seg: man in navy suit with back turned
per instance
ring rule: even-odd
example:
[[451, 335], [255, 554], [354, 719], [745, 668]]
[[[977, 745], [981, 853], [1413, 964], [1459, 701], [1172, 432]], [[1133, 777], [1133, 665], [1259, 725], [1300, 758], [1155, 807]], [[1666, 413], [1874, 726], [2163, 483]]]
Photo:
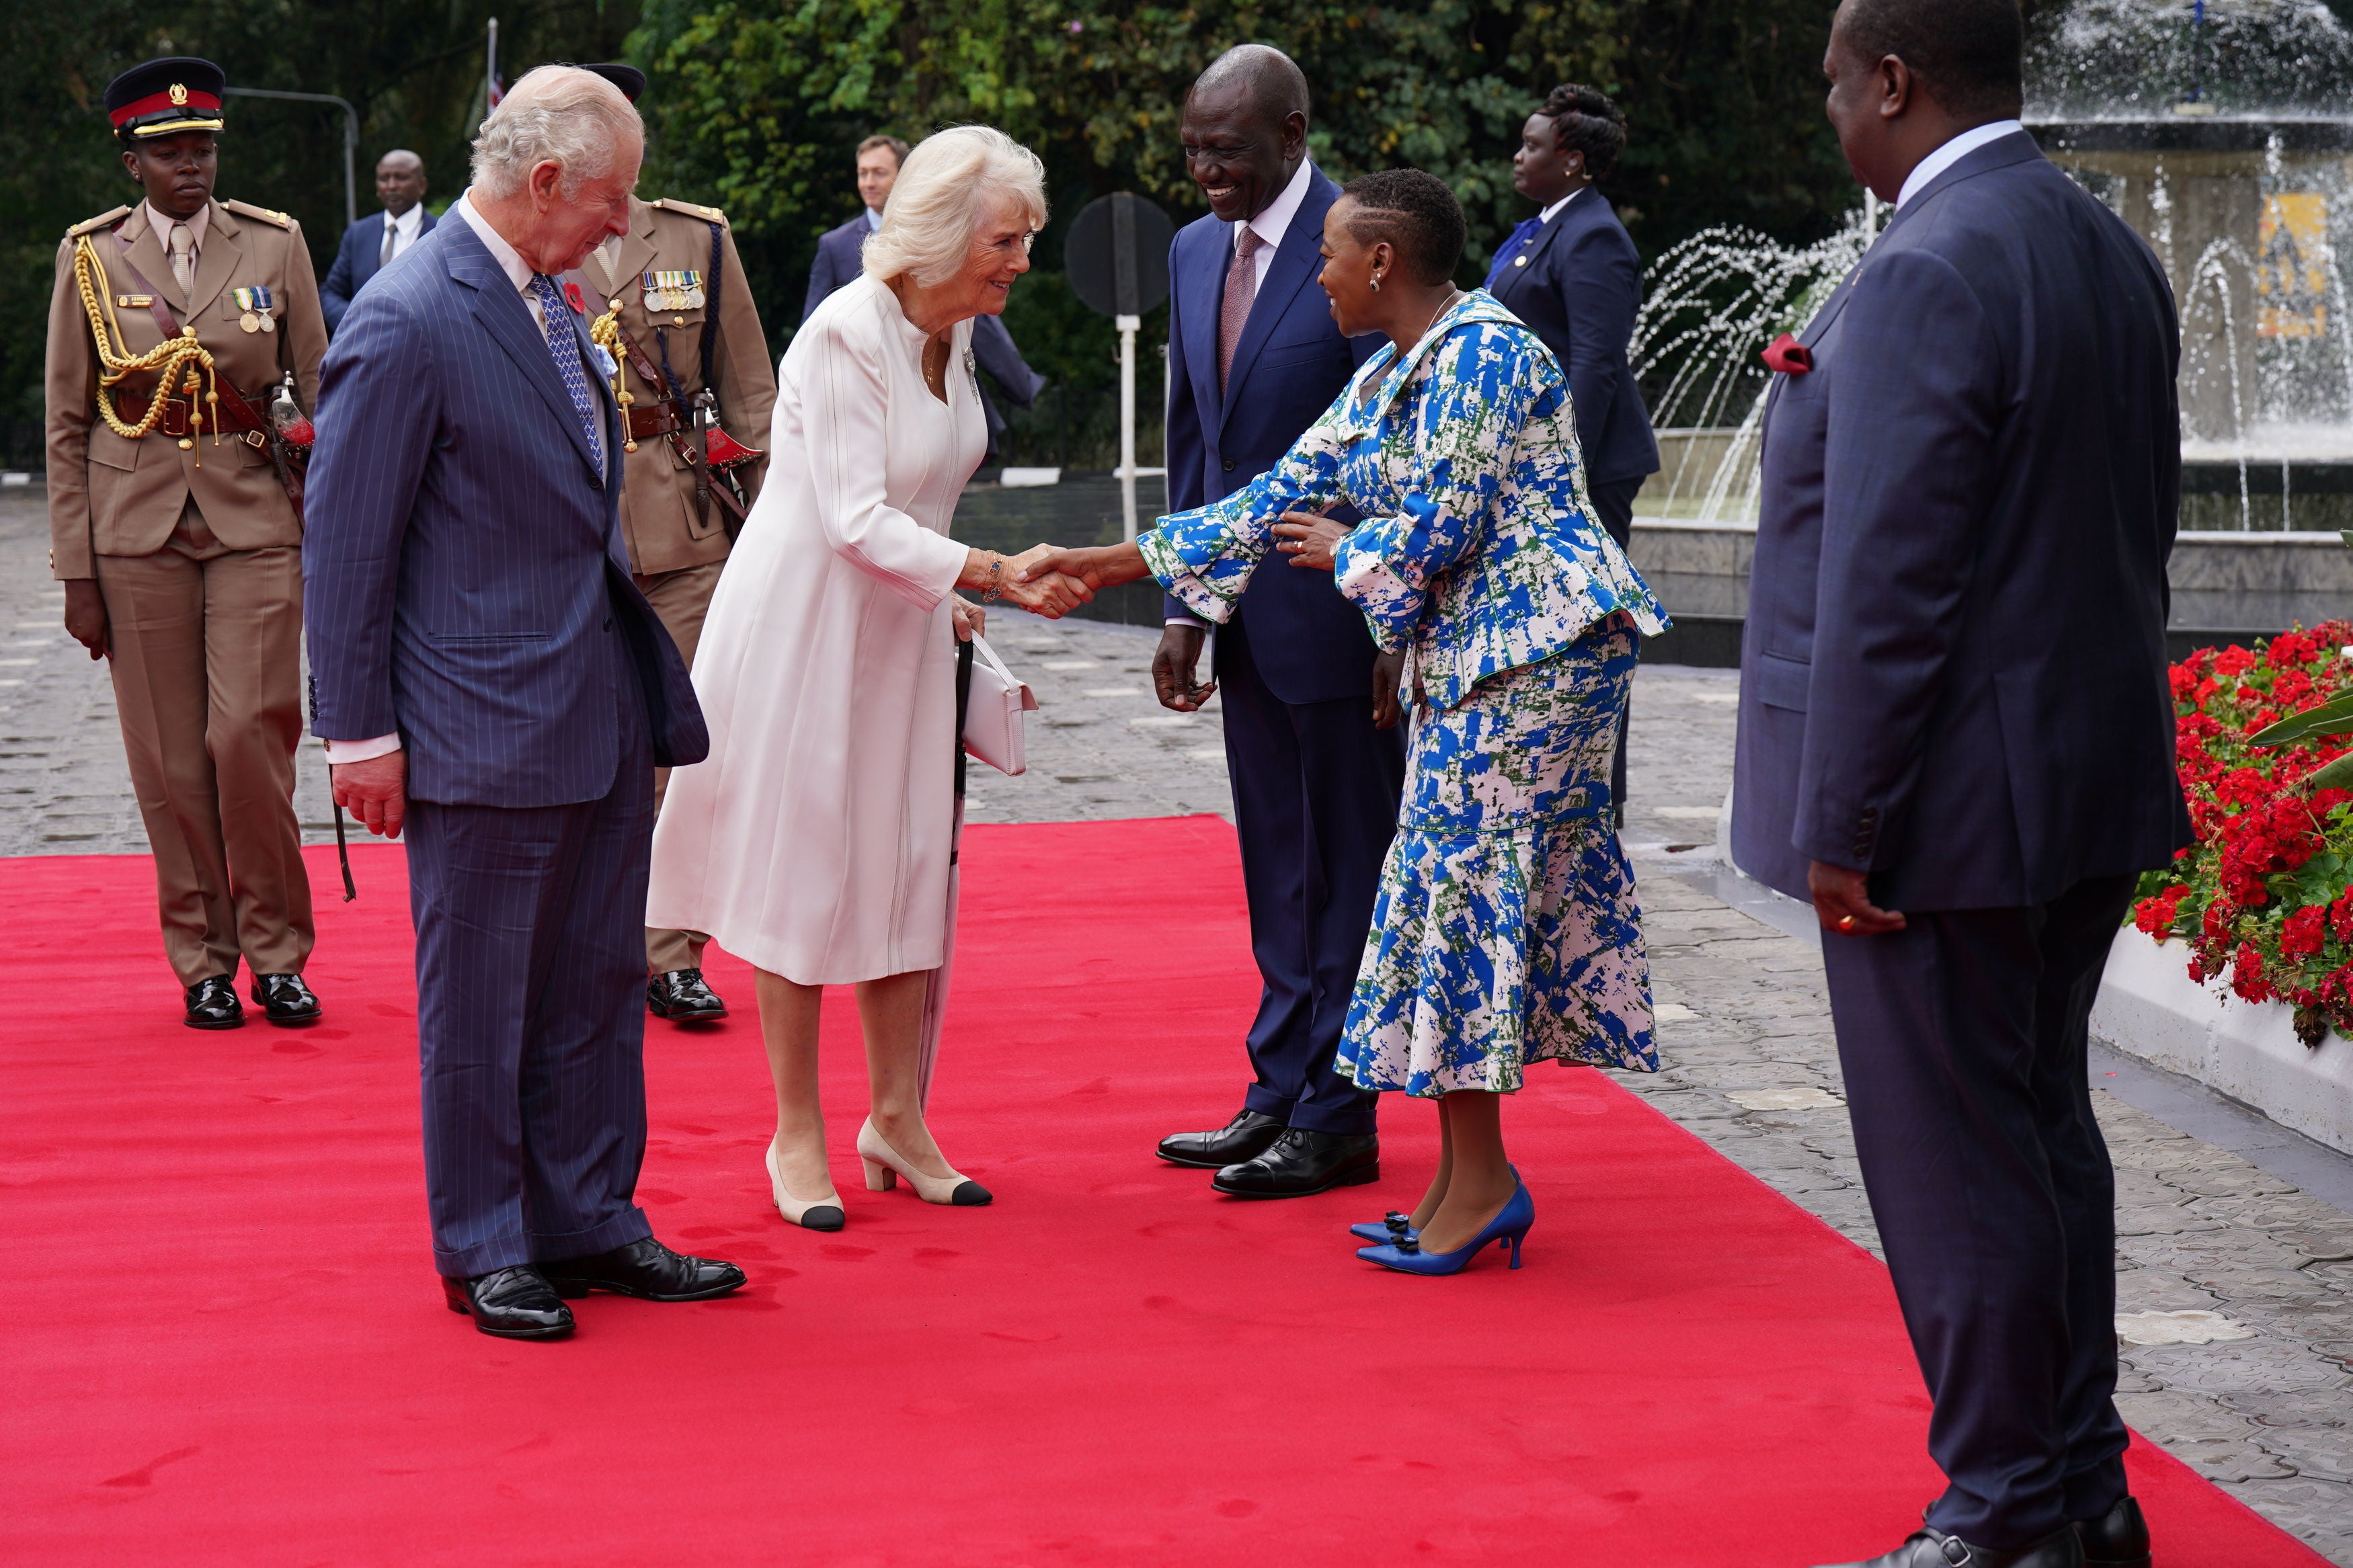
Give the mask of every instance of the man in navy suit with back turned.
[[1810, 324], [1771, 392], [1762, 445], [1763, 508], [1752, 574], [1731, 831], [1735, 860], [1765, 882], [1815, 903], [1856, 1148], [1895, 1289], [1934, 1404], [1927, 1446], [1949, 1480], [1918, 1532], [1872, 1568], [2147, 1568], [2149, 1539], [2121, 1462], [2128, 1434], [2116, 1409], [2114, 1177], [2087, 1089], [2087, 1016], [2137, 876], [2188, 842], [2163, 638], [2179, 489], [2176, 312], [2163, 271], [2137, 235], [2048, 162], [2019, 123], [2022, 29], [2017, 0], [1845, 0], [1831, 33], [1828, 111], [1858, 178], [1895, 209], [1885, 231]]
[[353, 297], [370, 279], [433, 229], [437, 219], [422, 205], [428, 186], [422, 159], [413, 152], [398, 149], [385, 153], [375, 167], [375, 189], [384, 210], [349, 225], [339, 246], [338, 255], [320, 289], [322, 309], [330, 332], [337, 329]]
[[[1396, 692], [1400, 660], [1378, 656], [1360, 613], [1339, 594], [1330, 574], [1273, 566], [1256, 573], [1216, 644], [1214, 674], [1224, 693], [1224, 731], [1262, 1002], [1246, 1040], [1255, 1076], [1240, 1113], [1223, 1129], [1164, 1138], [1157, 1153], [1175, 1163], [1216, 1169], [1215, 1189], [1241, 1197], [1296, 1197], [1378, 1178], [1374, 1100], [1334, 1071], [1334, 1058], [1369, 928], [1378, 873], [1396, 823], [1405, 763]], [[1215, 60], [1188, 92], [1180, 126], [1187, 167], [1213, 210], [1178, 233], [1171, 245], [1166, 443], [1170, 509], [1187, 510], [1231, 494], [1271, 468], [1338, 395], [1381, 340], [1342, 338], [1319, 287], [1322, 222], [1340, 190], [1307, 160], [1308, 90], [1303, 72], [1282, 53], [1261, 46], [1240, 46]], [[1215, 689], [1194, 683], [1206, 628], [1172, 598], [1153, 671], [1160, 702], [1179, 712], [1198, 710]]]
[[418, 249], [355, 300], [324, 366], [304, 558], [314, 731], [326, 741], [334, 799], [387, 837], [407, 829], [429, 1217], [445, 1300], [486, 1333], [517, 1339], [558, 1338], [575, 1326], [564, 1299], [602, 1289], [667, 1302], [723, 1295], [744, 1283], [734, 1266], [675, 1254], [654, 1238], [633, 1194], [645, 1147], [643, 927], [656, 767], [700, 761], [709, 743], [677, 648], [633, 581], [618, 519], [623, 425], [579, 310], [558, 280], [609, 234], [627, 235], [644, 135], [635, 110], [610, 81], [575, 67], [543, 67], [522, 79], [485, 121], [474, 153], [475, 183]]

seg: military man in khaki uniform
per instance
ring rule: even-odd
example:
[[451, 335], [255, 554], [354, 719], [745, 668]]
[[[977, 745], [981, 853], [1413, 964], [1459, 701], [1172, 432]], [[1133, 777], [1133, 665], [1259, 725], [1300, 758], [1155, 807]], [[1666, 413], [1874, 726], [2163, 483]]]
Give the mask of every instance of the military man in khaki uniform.
[[132, 68], [109, 85], [103, 97], [142, 200], [74, 226], [59, 247], [46, 360], [47, 486], [53, 574], [65, 584], [68, 630], [110, 667], [132, 776], [154, 859], [165, 952], [184, 988], [187, 1025], [228, 1029], [244, 1022], [235, 976], [241, 959], [253, 973], [252, 998], [273, 1025], [310, 1024], [322, 1011], [302, 976], [315, 931], [292, 796], [294, 752], [301, 732], [301, 522], [280, 470], [296, 468], [301, 448], [280, 439], [272, 411], [302, 443], [326, 337], [311, 260], [298, 226], [284, 214], [213, 196], [224, 73], [203, 59], [164, 58]]
[[[607, 239], [575, 273], [590, 316], [610, 315], [625, 342], [613, 348], [628, 408], [632, 445], [625, 452], [620, 516], [636, 579], [691, 667], [707, 608], [744, 507], [756, 496], [765, 460], [758, 456], [718, 469], [736, 450], [765, 448], [776, 391], [776, 370], [726, 218], [719, 210], [671, 199], [647, 201], [632, 196], [629, 233]], [[682, 1023], [718, 1019], [727, 1009], [701, 973], [704, 934], [648, 928], [649, 1006], [655, 1015]], [[592, 65], [635, 103], [647, 80], [634, 67]], [[694, 428], [698, 399], [710, 392], [711, 429]], [[657, 774], [657, 800], [666, 784], [667, 770]]]

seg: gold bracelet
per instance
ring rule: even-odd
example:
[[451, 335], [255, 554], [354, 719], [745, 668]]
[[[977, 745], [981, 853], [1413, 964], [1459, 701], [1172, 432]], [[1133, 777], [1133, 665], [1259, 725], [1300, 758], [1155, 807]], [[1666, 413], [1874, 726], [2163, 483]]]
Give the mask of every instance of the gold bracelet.
[[993, 556], [989, 568], [989, 577], [981, 595], [983, 603], [993, 603], [999, 599], [1002, 590], [1000, 576], [1004, 560], [1000, 553]]

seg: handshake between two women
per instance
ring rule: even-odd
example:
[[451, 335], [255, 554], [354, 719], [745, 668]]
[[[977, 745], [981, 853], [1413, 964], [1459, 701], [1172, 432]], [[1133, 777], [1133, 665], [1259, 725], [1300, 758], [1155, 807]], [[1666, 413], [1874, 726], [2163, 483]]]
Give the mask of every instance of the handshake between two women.
[[[1144, 578], [1150, 571], [1136, 542], [1105, 546], [1062, 547], [1040, 543], [1013, 557], [978, 549], [971, 550], [958, 588], [980, 590], [986, 599], [998, 599], [1047, 618], [1059, 618], [1092, 599], [1097, 591]], [[1294, 566], [1328, 571], [1335, 569], [1334, 551], [1349, 531], [1348, 525], [1317, 514], [1285, 511], [1271, 531], [1277, 536], [1275, 549]], [[978, 629], [979, 607], [962, 603], [957, 611], [957, 633], [961, 638]]]

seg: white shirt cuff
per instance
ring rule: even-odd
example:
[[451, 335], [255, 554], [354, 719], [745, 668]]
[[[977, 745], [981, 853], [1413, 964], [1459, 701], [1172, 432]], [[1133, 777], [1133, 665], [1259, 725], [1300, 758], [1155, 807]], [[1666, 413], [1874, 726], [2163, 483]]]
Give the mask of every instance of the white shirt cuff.
[[1172, 616], [1166, 618], [1164, 625], [1167, 626], [1179, 626], [1198, 629], [1206, 629], [1208, 624], [1199, 618], [1189, 616]]
[[359, 763], [400, 751], [403, 745], [399, 735], [396, 732], [366, 740], [355, 741], [324, 741], [326, 759], [331, 766]]

